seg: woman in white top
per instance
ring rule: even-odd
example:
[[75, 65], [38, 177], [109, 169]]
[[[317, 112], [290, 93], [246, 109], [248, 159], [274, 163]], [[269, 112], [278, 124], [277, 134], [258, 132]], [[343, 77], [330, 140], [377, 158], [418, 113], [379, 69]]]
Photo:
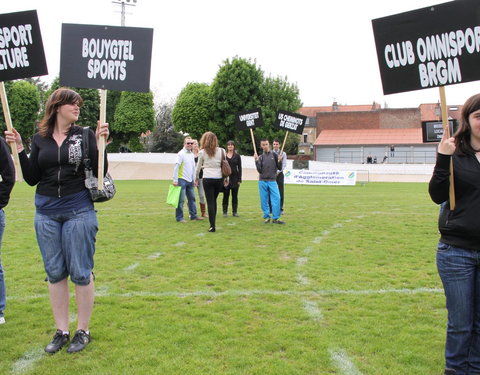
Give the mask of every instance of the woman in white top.
[[208, 214], [210, 225], [209, 232], [215, 232], [216, 230], [215, 222], [217, 210], [217, 198], [222, 189], [223, 183], [223, 179], [221, 167], [222, 156], [225, 155], [225, 150], [218, 147], [218, 140], [216, 136], [213, 132], [207, 132], [202, 135], [200, 142], [201, 148], [196, 169], [196, 182], [198, 185], [199, 175], [203, 167], [203, 185], [207, 202]]

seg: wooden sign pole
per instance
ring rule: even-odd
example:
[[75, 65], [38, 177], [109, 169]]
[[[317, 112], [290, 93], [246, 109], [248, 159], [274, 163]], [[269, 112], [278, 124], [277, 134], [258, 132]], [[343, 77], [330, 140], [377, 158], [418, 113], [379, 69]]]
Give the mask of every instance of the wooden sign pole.
[[[3, 80], [0, 84], [0, 96], [5, 119], [6, 125], [8, 131], [12, 131], [13, 126], [12, 125], [7, 97], [4, 83]], [[21, 182], [22, 178], [22, 173], [18, 153], [16, 144], [13, 142], [10, 143], [11, 151], [13, 156], [14, 164], [16, 172], [16, 180]]]
[[[442, 118], [442, 122], [443, 128], [446, 138], [450, 138], [451, 136], [449, 126], [447, 105], [446, 101], [445, 88], [444, 86], [439, 86], [440, 99]], [[455, 208], [456, 203], [455, 198], [454, 180], [453, 157], [450, 160], [450, 168], [449, 187], [450, 185], [449, 194], [450, 209], [452, 212]]]
[[282, 144], [281, 153], [281, 155], [283, 155], [283, 151], [285, 144], [287, 140], [288, 134], [289, 132], [287, 131], [285, 135], [284, 140]]
[[[104, 164], [105, 142], [105, 137], [100, 135], [98, 142], [98, 190], [103, 190], [104, 170]], [[106, 122], [106, 111], [107, 93], [107, 89], [100, 89], [100, 126]]]
[[253, 130], [254, 129], [250, 128], [250, 132], [252, 140], [253, 147], [254, 149], [254, 153], [257, 154], [256, 146], [254, 137]]

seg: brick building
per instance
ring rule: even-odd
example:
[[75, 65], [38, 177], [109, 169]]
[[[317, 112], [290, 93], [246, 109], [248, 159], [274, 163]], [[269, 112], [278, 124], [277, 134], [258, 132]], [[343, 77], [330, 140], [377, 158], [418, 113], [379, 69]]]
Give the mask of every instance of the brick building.
[[[312, 151], [314, 160], [321, 161], [335, 162], [364, 163], [367, 159], [378, 162], [401, 163], [435, 163], [436, 143], [423, 143], [422, 132], [422, 121], [440, 121], [440, 104], [422, 104], [416, 108], [382, 108], [377, 102], [370, 105], [338, 105], [335, 101], [332, 106], [322, 107], [303, 107], [298, 111], [308, 117], [312, 134], [303, 134], [304, 140], [311, 141], [315, 136], [315, 142], [301, 146]], [[448, 110], [449, 118], [460, 119], [461, 106], [449, 106]]]

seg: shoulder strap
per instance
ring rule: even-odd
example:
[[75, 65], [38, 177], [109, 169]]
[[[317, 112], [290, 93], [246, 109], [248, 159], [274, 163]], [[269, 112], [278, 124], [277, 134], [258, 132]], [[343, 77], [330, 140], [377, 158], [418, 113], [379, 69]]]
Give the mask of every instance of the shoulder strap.
[[82, 134], [82, 152], [83, 162], [86, 169], [91, 169], [91, 167], [89, 155], [89, 127], [83, 127]]

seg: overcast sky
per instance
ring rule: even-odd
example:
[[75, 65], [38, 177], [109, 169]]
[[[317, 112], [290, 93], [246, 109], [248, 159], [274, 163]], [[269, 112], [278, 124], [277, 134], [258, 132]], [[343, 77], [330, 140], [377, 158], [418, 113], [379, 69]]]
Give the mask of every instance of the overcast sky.
[[[305, 106], [331, 105], [334, 99], [340, 104], [369, 104], [374, 101], [390, 107], [415, 107], [422, 103], [436, 103], [439, 99], [438, 88], [384, 96], [382, 90], [373, 34], [370, 20], [441, 3], [433, 0], [340, 0], [334, 1], [310, 0], [137, 0], [136, 6], [127, 6], [126, 26], [154, 28], [151, 80], [150, 86], [158, 101], [173, 99], [188, 82], [204, 82], [210, 84], [223, 61], [234, 56], [255, 59], [267, 75], [284, 76], [299, 86], [301, 99]], [[61, 23], [69, 23], [119, 26], [121, 21], [120, 6], [109, 0], [18, 0], [2, 2], [1, 13], [37, 9], [49, 72], [44, 78], [49, 83], [59, 72]], [[480, 91], [478, 82], [446, 86], [447, 104], [461, 104], [470, 96]]]

